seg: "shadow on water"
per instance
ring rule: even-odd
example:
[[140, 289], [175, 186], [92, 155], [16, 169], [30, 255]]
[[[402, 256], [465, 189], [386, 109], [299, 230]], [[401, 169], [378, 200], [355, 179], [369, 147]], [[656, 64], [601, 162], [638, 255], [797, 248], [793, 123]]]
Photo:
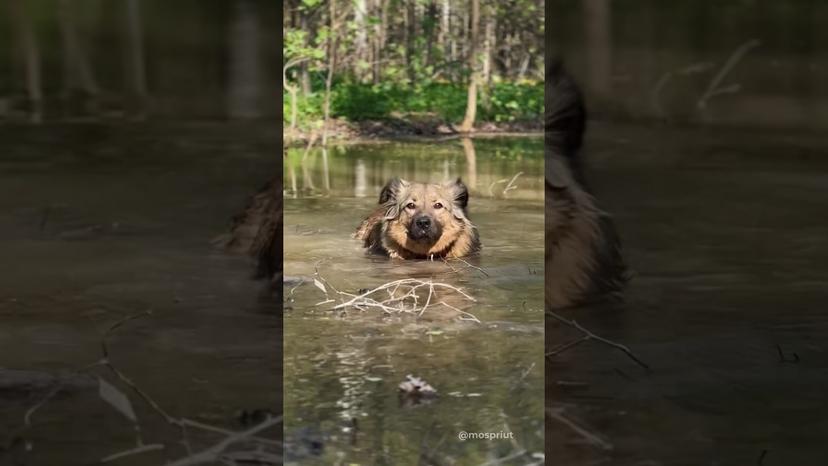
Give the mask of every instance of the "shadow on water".
[[[360, 145], [327, 150], [289, 150], [285, 162], [285, 275], [290, 282], [285, 287], [285, 426], [290, 449], [297, 449], [309, 428], [327, 443], [323, 453], [294, 458], [308, 464], [329, 464], [337, 459], [354, 463], [413, 464], [426, 460], [440, 464], [460, 459], [466, 464], [516, 454], [528, 461], [543, 450], [542, 414], [543, 280], [542, 142], [539, 138]], [[351, 234], [376, 204], [380, 190], [393, 175], [414, 181], [445, 181], [461, 176], [470, 188], [469, 216], [479, 229], [484, 248], [479, 258], [467, 261], [402, 262], [367, 256]], [[393, 280], [414, 277], [458, 287], [476, 299], [473, 303], [438, 289], [434, 302], [447, 301], [481, 321], [462, 320], [450, 307], [431, 305], [421, 316], [370, 309], [339, 312], [331, 308], [341, 300], [334, 290], [355, 294]], [[413, 406], [398, 398], [398, 385], [408, 373], [425, 379], [440, 395], [430, 403]], [[514, 432], [514, 441], [458, 441], [458, 432]], [[323, 282], [326, 292], [313, 284], [314, 277]]]

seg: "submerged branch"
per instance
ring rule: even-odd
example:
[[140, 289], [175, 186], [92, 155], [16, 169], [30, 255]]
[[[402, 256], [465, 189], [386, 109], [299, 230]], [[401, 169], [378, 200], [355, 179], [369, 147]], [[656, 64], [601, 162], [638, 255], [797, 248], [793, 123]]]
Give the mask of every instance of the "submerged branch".
[[562, 353], [562, 352], [588, 340], [595, 340], [624, 352], [629, 358], [648, 371], [652, 369], [637, 357], [628, 347], [597, 335], [585, 328], [575, 321], [567, 319], [554, 312], [547, 310], [547, 314], [551, 316], [560, 322], [566, 325], [576, 329], [583, 333], [584, 336], [580, 339], [575, 341], [563, 344], [546, 353], [546, 356], [553, 356]]

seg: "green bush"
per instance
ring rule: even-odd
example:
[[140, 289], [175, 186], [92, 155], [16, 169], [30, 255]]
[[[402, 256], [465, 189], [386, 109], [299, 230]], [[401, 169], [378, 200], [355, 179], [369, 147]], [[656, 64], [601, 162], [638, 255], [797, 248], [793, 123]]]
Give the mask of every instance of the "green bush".
[[[332, 87], [331, 106], [331, 115], [351, 121], [387, 119], [393, 116], [404, 118], [406, 114], [432, 114], [448, 122], [457, 123], [465, 116], [467, 89], [465, 85], [431, 82], [412, 87], [389, 83], [375, 85], [347, 82], [338, 82]], [[543, 83], [524, 83], [503, 82], [481, 89], [478, 100], [478, 122], [504, 122], [534, 120], [542, 117], [544, 101]], [[313, 125], [315, 120], [321, 120], [323, 116], [324, 90], [317, 89], [308, 96], [298, 95], [298, 116], [299, 126], [305, 128]], [[286, 124], [290, 122], [290, 95], [284, 94], [284, 108]]]

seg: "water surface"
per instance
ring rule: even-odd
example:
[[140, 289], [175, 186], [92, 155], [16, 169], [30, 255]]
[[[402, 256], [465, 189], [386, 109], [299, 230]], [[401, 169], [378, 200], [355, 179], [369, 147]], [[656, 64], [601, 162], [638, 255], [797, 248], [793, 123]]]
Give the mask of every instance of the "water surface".
[[[562, 312], [596, 333], [628, 346], [653, 369], [649, 374], [618, 351], [590, 341], [548, 361], [547, 378], [550, 405], [605, 442], [590, 442], [563, 423], [551, 419], [547, 425], [550, 441], [547, 452], [566, 464], [664, 465], [756, 464], [765, 450], [764, 465], [823, 464], [828, 456], [828, 407], [824, 393], [828, 375], [828, 315], [825, 311], [828, 268], [828, 226], [824, 214], [828, 205], [828, 143], [823, 136], [805, 132], [728, 130], [594, 123], [588, 139], [589, 178], [604, 208], [614, 213], [630, 265], [636, 273], [621, 304]], [[556, 326], [549, 330], [549, 338], [559, 343], [578, 338], [578, 332]]]
[[[539, 137], [462, 142], [456, 139], [439, 142], [362, 145], [323, 151], [290, 150], [285, 160], [285, 275], [290, 278], [325, 279], [326, 287], [353, 293], [408, 276], [458, 286], [477, 300], [473, 304], [448, 293], [439, 297], [474, 315], [481, 323], [459, 319], [449, 307], [430, 306], [422, 316], [354, 310], [344, 313], [332, 311], [325, 294], [311, 282], [285, 285], [285, 430], [292, 461], [304, 464], [330, 464], [336, 461], [360, 464], [480, 463], [517, 453], [515, 464], [538, 463], [543, 450], [543, 312], [543, 151]], [[484, 249], [473, 267], [463, 262], [402, 262], [366, 256], [359, 242], [349, 237], [362, 219], [376, 206], [380, 189], [392, 175], [415, 181], [445, 181], [461, 176], [470, 188], [469, 216], [478, 227]], [[440, 393], [432, 403], [410, 406], [399, 399], [397, 386], [409, 374], [423, 378]], [[458, 440], [458, 432], [514, 432], [514, 440]], [[325, 449], [312, 451], [318, 440]], [[337, 304], [340, 297], [329, 290]]]

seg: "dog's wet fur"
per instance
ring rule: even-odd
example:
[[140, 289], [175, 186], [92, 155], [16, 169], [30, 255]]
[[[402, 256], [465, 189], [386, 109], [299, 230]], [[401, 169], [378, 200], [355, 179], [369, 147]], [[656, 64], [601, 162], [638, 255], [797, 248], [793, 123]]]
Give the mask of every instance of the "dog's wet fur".
[[283, 202], [281, 177], [276, 176], [256, 193], [250, 197], [244, 211], [233, 218], [230, 233], [219, 239], [219, 244], [230, 251], [248, 254], [256, 260], [256, 267], [255, 278], [268, 280], [270, 284], [268, 290], [280, 296], [282, 290], [283, 218]]
[[467, 209], [469, 198], [468, 189], [459, 178], [453, 182], [441, 184], [418, 183], [395, 178], [386, 183], [379, 196], [379, 205], [359, 226], [353, 237], [362, 240], [369, 253], [378, 254], [400, 259], [430, 259], [468, 256], [479, 252], [480, 244], [477, 229], [469, 220]]
[[554, 308], [570, 307], [609, 296], [618, 296], [629, 277], [621, 252], [620, 243], [611, 217], [597, 207], [596, 199], [590, 194], [585, 180], [580, 153], [586, 124], [586, 111], [581, 92], [573, 80], [564, 70], [560, 61], [553, 60], [547, 65], [546, 76], [545, 102], [546, 110], [545, 133], [546, 158], [545, 201], [545, 302], [547, 307]]

